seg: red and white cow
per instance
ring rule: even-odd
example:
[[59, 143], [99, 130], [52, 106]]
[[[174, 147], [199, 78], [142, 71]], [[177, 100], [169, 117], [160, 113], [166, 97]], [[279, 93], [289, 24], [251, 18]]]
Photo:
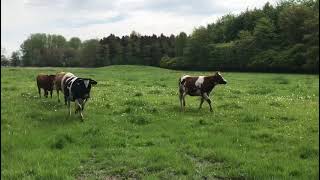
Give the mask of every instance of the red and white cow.
[[201, 100], [200, 104], [199, 109], [201, 108], [204, 101], [205, 100], [207, 101], [210, 107], [210, 111], [212, 112], [211, 99], [210, 101], [209, 95], [210, 93], [216, 85], [221, 84], [227, 84], [227, 81], [223, 78], [219, 72], [216, 72], [214, 75], [210, 76], [196, 76], [194, 77], [187, 75], [182, 76], [179, 80], [179, 98], [180, 102], [181, 110], [184, 110], [185, 104], [185, 97], [186, 95], [195, 96], [201, 96]]

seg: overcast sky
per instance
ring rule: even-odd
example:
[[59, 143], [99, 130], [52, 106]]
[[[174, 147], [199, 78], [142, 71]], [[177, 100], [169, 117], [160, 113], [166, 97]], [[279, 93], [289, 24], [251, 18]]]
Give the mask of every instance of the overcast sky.
[[276, 4], [277, 0], [1, 0], [1, 47], [6, 49], [6, 55], [10, 55], [12, 51], [19, 49], [22, 42], [32, 33], [46, 33], [63, 35], [68, 40], [72, 37], [78, 37], [82, 40], [105, 37], [112, 33], [118, 36], [128, 35], [134, 30], [142, 35], [163, 34], [168, 35], [172, 34], [176, 35], [183, 31], [190, 34], [194, 28], [214, 22], [217, 18], [229, 13], [236, 14], [246, 10], [246, 8], [252, 9], [255, 7], [260, 8], [268, 1], [272, 4]]

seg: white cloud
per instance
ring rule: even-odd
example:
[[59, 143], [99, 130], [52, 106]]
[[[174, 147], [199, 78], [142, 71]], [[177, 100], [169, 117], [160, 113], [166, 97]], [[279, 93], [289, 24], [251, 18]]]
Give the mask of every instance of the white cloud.
[[[154, 34], [160, 35], [162, 33], [166, 35], [177, 34], [182, 31], [190, 34], [194, 28], [214, 22], [217, 18], [228, 13], [238, 13], [248, 8], [261, 7], [268, 1], [262, 0], [226, 0], [222, 1], [216, 0], [200, 0], [196, 1], [190, 0], [123, 0], [56, 0], [1, 0], [1, 46], [7, 49], [7, 55], [13, 51], [18, 50], [22, 42], [32, 33], [43, 33], [60, 34], [64, 36], [68, 39], [75, 36], [84, 40], [92, 38], [101, 38], [107, 36], [111, 33], [119, 36], [128, 35], [133, 29], [141, 34], [153, 35]], [[274, 5], [276, 0], [269, 0]]]

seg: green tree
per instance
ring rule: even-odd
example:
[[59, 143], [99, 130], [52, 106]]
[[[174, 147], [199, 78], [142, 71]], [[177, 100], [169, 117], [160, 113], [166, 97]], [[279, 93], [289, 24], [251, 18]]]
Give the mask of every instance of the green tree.
[[238, 35], [238, 38], [239, 39], [235, 40], [235, 49], [237, 57], [236, 57], [238, 62], [237, 63], [240, 71], [241, 70], [245, 70], [250, 62], [250, 58], [254, 56], [257, 52], [258, 50], [255, 45], [255, 41], [254, 37], [250, 31], [246, 30], [241, 30]]
[[91, 40], [87, 40], [82, 43], [81, 53], [80, 58], [80, 65], [82, 66], [86, 66], [93, 67], [98, 65], [99, 64], [97, 61], [97, 53], [99, 52], [100, 44], [98, 40], [96, 39], [89, 39]]
[[279, 16], [279, 23], [282, 35], [283, 35], [285, 40], [289, 43], [293, 44], [297, 43], [301, 43], [303, 40], [303, 38], [307, 31], [305, 25], [306, 21], [308, 21], [312, 16], [312, 9], [302, 5], [293, 5], [287, 7], [282, 10]]
[[105, 45], [99, 44], [97, 57], [97, 61], [96, 66], [107, 66], [111, 64], [110, 60], [110, 56], [109, 47], [106, 43]]
[[80, 66], [80, 50], [77, 50], [73, 48], [65, 48], [63, 51], [63, 60], [61, 64], [62, 64], [62, 66], [72, 67], [76, 66]]
[[81, 46], [81, 42], [80, 38], [76, 37], [72, 37], [68, 42], [68, 46], [71, 48], [78, 50]]
[[191, 36], [188, 40], [186, 47], [184, 50], [184, 57], [188, 66], [204, 67], [208, 61], [209, 53], [208, 45], [210, 41], [209, 35], [207, 30], [204, 26], [194, 30]]
[[276, 38], [275, 28], [273, 24], [269, 18], [263, 17], [257, 21], [257, 22], [256, 26], [255, 26], [253, 35], [255, 39], [255, 43], [257, 47], [261, 49], [265, 49], [269, 48], [273, 46], [275, 41], [277, 37]]
[[183, 32], [182, 32], [176, 37], [175, 44], [175, 52], [176, 56], [183, 56], [183, 50], [186, 46], [187, 40], [187, 34]]
[[5, 55], [1, 54], [1, 66], [7, 66], [11, 63], [10, 62], [6, 57]]
[[41, 33], [37, 33], [35, 34], [31, 34], [28, 38], [28, 39], [23, 42], [21, 46], [22, 56], [23, 65], [26, 66], [40, 66], [42, 57], [41, 56], [40, 50], [45, 48], [46, 47], [47, 39], [46, 34]]
[[160, 47], [160, 43], [156, 41], [153, 44], [152, 42], [151, 51], [151, 56], [152, 60], [151, 65], [154, 66], [159, 66], [160, 61], [162, 56]]
[[14, 66], [19, 66], [20, 64], [20, 56], [19, 51], [15, 51], [13, 52], [12, 53], [11, 58], [10, 62], [11, 60], [11, 65]]

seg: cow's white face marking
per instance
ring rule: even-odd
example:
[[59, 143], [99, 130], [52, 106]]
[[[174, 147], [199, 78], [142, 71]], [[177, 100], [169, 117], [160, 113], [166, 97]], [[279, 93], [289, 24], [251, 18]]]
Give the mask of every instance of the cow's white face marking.
[[199, 76], [195, 83], [195, 86], [199, 88], [201, 88], [202, 85], [204, 81], [204, 76]]
[[85, 87], [87, 88], [89, 84], [90, 81], [88, 80], [84, 80]]

